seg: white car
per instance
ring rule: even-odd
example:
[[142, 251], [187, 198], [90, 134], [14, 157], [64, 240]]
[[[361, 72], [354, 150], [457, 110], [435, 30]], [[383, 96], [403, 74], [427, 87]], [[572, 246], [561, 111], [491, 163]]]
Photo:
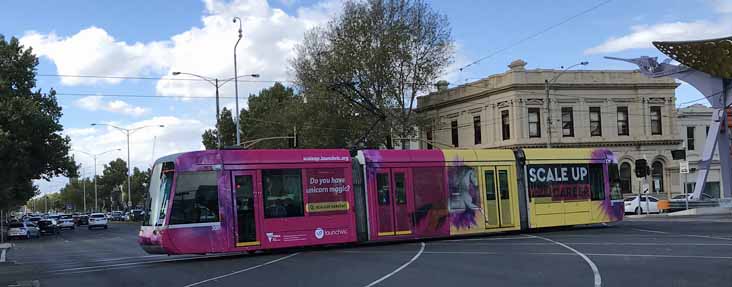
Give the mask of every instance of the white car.
[[22, 238], [29, 239], [34, 237], [39, 239], [40, 235], [40, 231], [37, 226], [32, 223], [28, 222], [16, 222], [10, 224], [8, 232], [8, 238]]
[[[699, 199], [693, 199], [692, 197], [692, 193], [688, 193], [686, 196], [682, 194], [674, 196], [670, 201], [673, 202], [685, 202], [685, 201], [688, 196], [689, 201], [699, 201]], [[707, 201], [714, 200], [714, 198], [702, 192], [701, 196], [701, 200], [703, 201]]]
[[91, 230], [92, 228], [101, 227], [107, 230], [108, 226], [108, 221], [106, 215], [103, 213], [93, 213], [89, 216], [89, 220], [88, 229]]
[[625, 213], [632, 213], [637, 214], [640, 210], [640, 213], [646, 213], [646, 211], [653, 213], [659, 213], [658, 204], [658, 199], [654, 197], [650, 196], [642, 196], [642, 199], [640, 201], [640, 207], [639, 204], [638, 195], [633, 197], [627, 198], [624, 201], [624, 205]]
[[59, 229], [71, 229], [71, 230], [75, 229], [75, 222], [73, 221], [73, 217], [70, 215], [63, 215], [58, 219], [58, 223]]

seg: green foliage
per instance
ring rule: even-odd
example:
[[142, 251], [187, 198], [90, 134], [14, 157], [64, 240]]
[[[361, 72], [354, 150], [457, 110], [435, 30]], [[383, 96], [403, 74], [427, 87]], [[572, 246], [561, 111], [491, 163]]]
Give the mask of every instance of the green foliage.
[[38, 193], [31, 181], [35, 179], [49, 179], [55, 176], [76, 176], [76, 166], [72, 158], [68, 155], [70, 138], [59, 135], [63, 128], [58, 121], [62, 115], [61, 108], [58, 104], [53, 90], [45, 94], [35, 88], [35, 77], [38, 60], [32, 53], [30, 48], [24, 48], [15, 37], [8, 41], [0, 34], [0, 162], [4, 163], [0, 167], [0, 208], [12, 208], [22, 204]]
[[325, 111], [332, 121], [357, 121], [361, 122], [347, 127], [348, 131], [340, 134], [351, 145], [361, 143], [367, 146], [388, 145], [390, 135], [395, 134], [402, 138], [413, 136], [416, 122], [413, 110], [417, 95], [427, 93], [433, 84], [452, 61], [454, 52], [449, 23], [446, 17], [434, 11], [422, 0], [369, 0], [345, 2], [344, 11], [324, 26], [318, 27], [306, 33], [304, 40], [297, 48], [297, 54], [291, 63], [299, 89], [308, 100], [320, 101], [321, 113]]
[[[219, 124], [221, 125], [222, 135], [223, 133], [222, 142], [222, 147], [235, 146], [236, 134], [235, 136], [236, 126], [234, 119], [233, 121], [232, 111], [224, 107], [221, 111]], [[219, 134], [217, 129], [207, 129], [202, 136], [202, 141], [206, 149], [217, 149], [218, 138]]]

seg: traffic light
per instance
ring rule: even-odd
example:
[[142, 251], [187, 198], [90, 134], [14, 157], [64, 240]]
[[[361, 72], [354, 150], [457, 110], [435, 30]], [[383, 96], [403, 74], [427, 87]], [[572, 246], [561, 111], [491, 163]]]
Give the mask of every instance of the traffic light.
[[650, 169], [645, 159], [637, 159], [635, 162], [635, 172], [636, 176], [640, 178], [645, 177], [650, 173]]

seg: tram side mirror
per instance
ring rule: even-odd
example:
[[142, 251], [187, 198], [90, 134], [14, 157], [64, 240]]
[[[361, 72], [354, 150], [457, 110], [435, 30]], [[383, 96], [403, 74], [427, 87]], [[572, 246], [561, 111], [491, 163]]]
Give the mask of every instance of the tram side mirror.
[[635, 161], [635, 173], [637, 177], [641, 178], [646, 177], [649, 173], [649, 166], [647, 165], [647, 161], [644, 159], [639, 159]]

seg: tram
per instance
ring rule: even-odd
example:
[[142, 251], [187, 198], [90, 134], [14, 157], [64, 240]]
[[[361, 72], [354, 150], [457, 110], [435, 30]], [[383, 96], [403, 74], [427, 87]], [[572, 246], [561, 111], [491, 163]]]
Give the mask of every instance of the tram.
[[440, 238], [572, 225], [606, 223], [622, 220], [624, 208], [620, 192], [617, 161], [608, 149], [530, 149], [422, 150], [362, 150], [352, 157], [348, 150], [330, 149], [293, 149], [289, 150], [213, 150], [189, 152], [162, 157], [155, 162], [146, 199], [146, 211], [138, 242], [146, 252], [156, 254], [196, 254], [250, 251], [313, 245]]

